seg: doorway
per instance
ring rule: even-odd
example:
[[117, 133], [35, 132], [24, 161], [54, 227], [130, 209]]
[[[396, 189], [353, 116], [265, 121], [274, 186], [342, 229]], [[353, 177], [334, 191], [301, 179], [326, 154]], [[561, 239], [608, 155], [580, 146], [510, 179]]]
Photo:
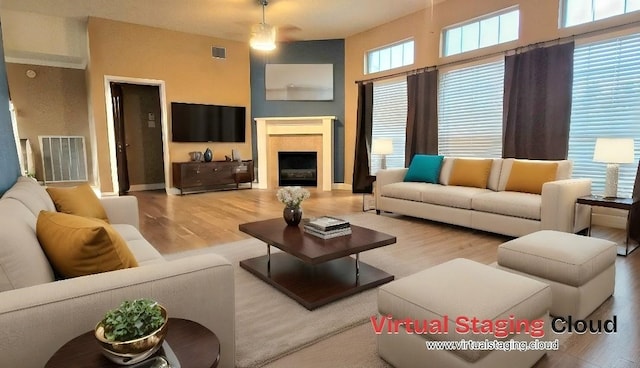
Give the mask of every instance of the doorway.
[[125, 78], [111, 77], [105, 77], [105, 90], [107, 105], [107, 115], [109, 142], [111, 157], [111, 169], [114, 192], [122, 195], [130, 191], [166, 189], [168, 182], [168, 170], [167, 115], [165, 111], [166, 101], [164, 90], [164, 82]]

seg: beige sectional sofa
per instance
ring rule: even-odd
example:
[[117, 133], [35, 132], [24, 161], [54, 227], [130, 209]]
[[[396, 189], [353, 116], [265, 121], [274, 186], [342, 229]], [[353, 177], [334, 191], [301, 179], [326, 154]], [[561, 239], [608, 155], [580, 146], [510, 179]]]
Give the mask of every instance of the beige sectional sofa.
[[[384, 211], [452, 224], [510, 236], [521, 236], [540, 230], [554, 230], [572, 233], [578, 232], [588, 227], [589, 221], [588, 209], [575, 203], [578, 197], [591, 194], [591, 181], [587, 179], [571, 179], [572, 164], [569, 160], [551, 161], [544, 161], [505, 159], [492, 159], [486, 188], [448, 185], [456, 157], [445, 157], [441, 167], [438, 183], [412, 182], [403, 182], [408, 168], [381, 170], [377, 172], [375, 195], [377, 212]], [[515, 161], [523, 161], [529, 163], [557, 163], [557, 170], [554, 180], [544, 183], [540, 194], [512, 191], [505, 190]]]
[[193, 320], [215, 332], [221, 342], [221, 354], [220, 367], [233, 367], [235, 363], [235, 323], [233, 267], [225, 258], [214, 254], [183, 258], [167, 261], [143, 237], [138, 230], [138, 210], [136, 197], [106, 197], [101, 200], [111, 224], [123, 237], [138, 263], [137, 267], [56, 281], [51, 267], [36, 237], [36, 221], [40, 210], [55, 211], [55, 207], [45, 189], [30, 178], [19, 178], [17, 183], [0, 198], [0, 300], [0, 365], [4, 367], [43, 367], [56, 350], [73, 338], [92, 329], [108, 309], [116, 307], [122, 300], [146, 297], [156, 299], [167, 308], [169, 316]]

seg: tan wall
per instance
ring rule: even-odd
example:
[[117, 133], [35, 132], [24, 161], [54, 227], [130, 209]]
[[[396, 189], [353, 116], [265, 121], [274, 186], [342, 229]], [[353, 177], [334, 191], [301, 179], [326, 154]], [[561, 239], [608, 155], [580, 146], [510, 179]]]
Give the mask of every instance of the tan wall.
[[[558, 21], [559, 5], [558, 0], [448, 0], [438, 4], [432, 9], [426, 9], [359, 34], [349, 37], [345, 41], [345, 148], [345, 182], [351, 183], [353, 175], [354, 150], [349, 148], [355, 146], [355, 140], [357, 105], [357, 87], [355, 81], [387, 75], [407, 70], [465, 60], [543, 41], [547, 41], [640, 20], [640, 11], [594, 23], [558, 30]], [[516, 41], [446, 58], [440, 58], [440, 35], [442, 28], [462, 22], [519, 4], [520, 14], [520, 39]], [[411, 37], [415, 38], [415, 64], [411, 66], [371, 75], [364, 75], [364, 55], [369, 50], [381, 47]]]
[[[6, 63], [7, 74], [11, 97], [17, 113], [18, 131], [21, 139], [29, 139], [33, 150], [37, 180], [43, 180], [44, 176], [40, 146], [38, 135], [70, 135], [85, 136], [89, 181], [93, 183], [91, 160], [90, 161], [91, 143], [89, 131], [85, 74], [83, 70], [22, 64]], [[25, 72], [30, 69], [36, 72], [36, 78], [28, 78]]]
[[[232, 148], [239, 149], [242, 157], [251, 157], [250, 110], [249, 43], [225, 40], [96, 18], [89, 18], [88, 29], [90, 55], [88, 68], [90, 101], [97, 144], [97, 158], [101, 191], [112, 192], [111, 166], [108, 143], [104, 79], [105, 75], [122, 77], [163, 80], [166, 87], [167, 106], [163, 106], [169, 113], [170, 101], [247, 106], [246, 143], [169, 143], [170, 162], [189, 161], [189, 151], [203, 151], [210, 146], [214, 153], [214, 159], [224, 159], [225, 154], [230, 155]], [[227, 60], [220, 60], [211, 58], [211, 49], [213, 45], [227, 48]]]
[[[161, 121], [161, 104], [159, 94], [159, 88], [155, 86], [150, 86], [123, 84], [123, 108], [128, 171], [130, 185], [139, 185], [164, 183], [163, 144]], [[149, 120], [149, 114], [153, 115], [153, 120]]]

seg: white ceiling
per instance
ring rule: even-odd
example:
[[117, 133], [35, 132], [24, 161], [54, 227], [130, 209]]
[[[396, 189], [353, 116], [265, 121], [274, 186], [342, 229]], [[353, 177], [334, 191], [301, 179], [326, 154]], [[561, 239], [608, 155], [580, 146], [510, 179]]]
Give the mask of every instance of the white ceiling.
[[[261, 7], [258, 0], [0, 0], [0, 8], [63, 17], [84, 18], [91, 16], [228, 39], [242, 41], [248, 40], [251, 24], [260, 22], [262, 15]], [[270, 0], [266, 10], [266, 23], [281, 27], [281, 40], [305, 40], [338, 39], [350, 36], [409, 14], [444, 0]]]

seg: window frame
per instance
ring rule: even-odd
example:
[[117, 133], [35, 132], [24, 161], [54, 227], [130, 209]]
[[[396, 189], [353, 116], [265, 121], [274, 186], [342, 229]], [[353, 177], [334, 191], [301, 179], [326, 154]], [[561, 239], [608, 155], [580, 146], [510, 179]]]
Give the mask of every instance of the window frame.
[[[406, 129], [406, 125], [407, 121], [406, 116], [408, 112], [408, 99], [407, 80], [406, 76], [402, 76], [374, 82], [374, 98], [372, 116], [372, 141], [377, 138], [391, 138], [393, 141], [393, 153], [386, 156], [387, 168], [401, 168], [405, 167], [404, 163], [405, 159]], [[405, 124], [401, 130], [402, 136], [398, 135], [392, 135], [385, 133], [390, 129], [380, 129], [376, 128], [376, 113], [380, 111], [376, 106], [375, 99], [377, 95], [376, 89], [382, 87], [383, 89], [385, 85], [398, 85], [394, 88], [404, 87], [404, 95], [396, 98], [405, 102], [404, 108], [400, 114], [404, 114], [404, 116], [396, 115], [401, 117], [401, 119], [394, 119], [393, 125]], [[370, 174], [375, 176], [380, 167], [380, 156], [370, 152]], [[376, 131], [382, 131], [380, 135], [376, 135]], [[389, 116], [389, 110], [384, 110]]]
[[[364, 75], [374, 74], [396, 69], [413, 65], [415, 64], [415, 47], [416, 45], [414, 37], [410, 37], [405, 39], [401, 40], [372, 49], [366, 51], [364, 55]], [[390, 53], [389, 62], [390, 67], [385, 69], [380, 68], [376, 71], [370, 71], [370, 54], [378, 52], [378, 60], [380, 60], [379, 56], [381, 51], [386, 51], [387, 49]], [[401, 45], [403, 46], [403, 64], [399, 66], [393, 67], [392, 65], [393, 57], [392, 59], [391, 48]], [[413, 48], [412, 57], [411, 63], [404, 64], [405, 45], [411, 43]]]
[[[438, 142], [438, 153], [446, 156], [451, 155], [450, 153], [442, 151], [443, 143], [441, 136], [443, 124], [443, 109], [445, 108], [442, 100], [442, 96], [444, 93], [442, 85], [442, 81], [446, 73], [453, 72], [460, 70], [473, 68], [491, 64], [502, 63], [503, 73], [501, 74], [504, 78], [504, 73], [505, 59], [504, 55], [487, 57], [471, 62], [440, 69], [439, 73], [438, 90]], [[495, 124], [500, 126], [500, 133], [495, 135], [498, 137], [499, 145], [499, 153], [497, 152], [491, 155], [487, 155], [486, 153], [466, 153], [461, 155], [456, 153], [452, 154], [453, 156], [458, 156], [486, 158], [502, 158], [503, 142], [502, 143], [503, 130], [502, 122], [503, 106], [503, 100], [501, 100], [499, 106], [500, 106], [501, 116], [498, 123]], [[500, 96], [504, 98], [503, 90], [500, 86]], [[503, 86], [505, 80], [501, 80], [499, 84]]]
[[[440, 53], [440, 57], [445, 58], [476, 51], [478, 50], [518, 41], [520, 38], [520, 27], [521, 23], [519, 6], [518, 4], [490, 13], [455, 24], [450, 25], [442, 28], [440, 35], [441, 42]], [[480, 26], [483, 21], [489, 20], [494, 18], [498, 18], [498, 29], [500, 29], [500, 24], [499, 17], [515, 11], [518, 11], [518, 23], [517, 36], [515, 39], [502, 42], [498, 41], [497, 43], [484, 46], [481, 46], [482, 33], [480, 29]], [[462, 30], [463, 27], [472, 25], [477, 23], [479, 28], [477, 41], [478, 47], [464, 51], [462, 49], [463, 37], [461, 34], [461, 49], [458, 53], [448, 54], [446, 53], [448, 37], [447, 36], [448, 32], [454, 30], [458, 29]], [[498, 38], [500, 33], [498, 32]]]
[[596, 16], [594, 2], [595, 0], [590, 0], [592, 4], [591, 20], [586, 22], [569, 25], [567, 25], [567, 16], [569, 13], [568, 8], [568, 4], [569, 0], [559, 0], [559, 7], [560, 5], [558, 23], [560, 29], [566, 29], [579, 26], [583, 26], [597, 22], [609, 20], [613, 18], [633, 13], [639, 12], [640, 9], [629, 11], [627, 11], [628, 5], [628, 0], [624, 0], [624, 9], [622, 13], [617, 14], [602, 18], [596, 19]]
[[[593, 137], [576, 135], [575, 127], [570, 133], [569, 137], [568, 158], [574, 162], [574, 169], [571, 177], [589, 178], [592, 179], [592, 190], [596, 193], [600, 194], [604, 185], [606, 174], [606, 164], [593, 162], [592, 159], [593, 152], [589, 151], [587, 155], [589, 157], [587, 166], [581, 169], [587, 171], [587, 174], [580, 174], [580, 165], [575, 165], [580, 157], [580, 153], [574, 153], [573, 149], [582, 148], [577, 144], [578, 140], [592, 140], [595, 145], [595, 139], [599, 137], [624, 138], [634, 138], [635, 155], [633, 164], [621, 164], [619, 169], [620, 171], [620, 176], [618, 184], [618, 196], [629, 196], [633, 188], [633, 184], [637, 168], [638, 156], [638, 152], [640, 152], [640, 133], [635, 137], [632, 133], [621, 135], [614, 132], [603, 133]], [[576, 50], [584, 46], [599, 44], [636, 35], [640, 37], [640, 27], [634, 27], [623, 30], [605, 33], [590, 37], [576, 40]], [[571, 120], [570, 124], [575, 125], [574, 120], [575, 107], [579, 106], [575, 103], [574, 96], [572, 96], [572, 103]], [[573, 88], [574, 94], [576, 90], [575, 83]], [[576, 174], [576, 166], [578, 167], [578, 174]], [[574, 83], [577, 79], [574, 74]], [[595, 170], [596, 174], [591, 173]]]

